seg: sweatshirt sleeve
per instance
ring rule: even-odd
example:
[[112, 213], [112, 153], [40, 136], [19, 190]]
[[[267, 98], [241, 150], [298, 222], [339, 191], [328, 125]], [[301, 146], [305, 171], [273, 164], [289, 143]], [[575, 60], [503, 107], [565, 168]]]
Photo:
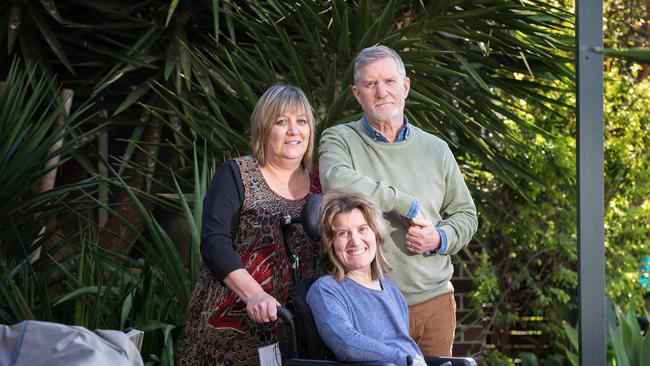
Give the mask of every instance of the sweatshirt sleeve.
[[234, 246], [240, 219], [240, 212], [244, 197], [242, 180], [239, 168], [234, 161], [229, 160], [218, 168], [208, 189], [204, 202], [202, 219], [200, 251], [205, 264], [210, 271], [221, 282], [228, 274], [237, 269], [244, 268], [240, 258], [235, 251]]
[[447, 146], [444, 155], [445, 162], [444, 167], [445, 172], [446, 188], [440, 212], [442, 219], [437, 225], [439, 229], [444, 231], [447, 240], [445, 252], [440, 254], [455, 254], [467, 245], [476, 231], [478, 224], [476, 208], [454, 156], [450, 149]]
[[406, 218], [416, 198], [383, 182], [361, 174], [354, 168], [349, 147], [350, 139], [343, 135], [341, 131], [351, 129], [348, 125], [330, 127], [322, 133], [319, 150], [319, 163], [321, 182], [324, 191], [328, 192], [338, 190], [360, 192], [371, 198], [378, 206], [382, 212], [394, 212]]
[[336, 288], [337, 284], [335, 280], [326, 281], [320, 280], [315, 282], [310, 289], [307, 296], [307, 301], [312, 311], [317, 330], [323, 341], [340, 361], [370, 361], [391, 362], [400, 366], [406, 366], [406, 355], [401, 355], [398, 350], [372, 338], [365, 336], [355, 329], [349, 313], [346, 309], [346, 302], [354, 300], [345, 298]]

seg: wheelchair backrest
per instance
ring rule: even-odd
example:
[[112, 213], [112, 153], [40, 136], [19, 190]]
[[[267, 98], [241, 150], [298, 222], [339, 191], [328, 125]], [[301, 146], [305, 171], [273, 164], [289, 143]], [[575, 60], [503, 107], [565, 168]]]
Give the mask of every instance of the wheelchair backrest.
[[305, 231], [312, 240], [319, 241], [321, 240], [321, 229], [319, 213], [320, 213], [320, 206], [322, 199], [322, 194], [311, 194], [308, 198], [301, 212], [300, 219], [302, 225]]
[[325, 360], [336, 360], [335, 356], [323, 342], [317, 330], [311, 310], [306, 300], [307, 294], [311, 285], [315, 282], [316, 278], [306, 278], [299, 281], [294, 288], [293, 298], [294, 316], [296, 318], [296, 335], [298, 339], [298, 343], [299, 353], [301, 357]]

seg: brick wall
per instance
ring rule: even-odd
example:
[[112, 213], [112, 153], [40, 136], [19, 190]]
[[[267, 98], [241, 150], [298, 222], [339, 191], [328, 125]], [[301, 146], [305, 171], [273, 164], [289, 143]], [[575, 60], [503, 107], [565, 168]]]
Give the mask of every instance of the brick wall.
[[[480, 359], [480, 353], [490, 331], [485, 329], [486, 321], [477, 317], [477, 314], [471, 312], [469, 304], [473, 289], [473, 281], [468, 270], [472, 264], [464, 253], [461, 252], [453, 258], [454, 270], [454, 274], [452, 281], [455, 291], [455, 297], [457, 308], [457, 328], [453, 351], [454, 356], [471, 356], [478, 360]], [[472, 243], [468, 249], [477, 249], [477, 245]]]

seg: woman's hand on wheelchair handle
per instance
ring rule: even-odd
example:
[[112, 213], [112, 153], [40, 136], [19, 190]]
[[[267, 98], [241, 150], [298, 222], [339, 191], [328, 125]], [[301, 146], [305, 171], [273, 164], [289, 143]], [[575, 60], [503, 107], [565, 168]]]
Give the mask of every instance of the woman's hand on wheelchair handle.
[[256, 322], [261, 323], [265, 323], [277, 320], [277, 307], [281, 305], [274, 297], [263, 291], [260, 291], [249, 298], [247, 304], [246, 309], [249, 316]]

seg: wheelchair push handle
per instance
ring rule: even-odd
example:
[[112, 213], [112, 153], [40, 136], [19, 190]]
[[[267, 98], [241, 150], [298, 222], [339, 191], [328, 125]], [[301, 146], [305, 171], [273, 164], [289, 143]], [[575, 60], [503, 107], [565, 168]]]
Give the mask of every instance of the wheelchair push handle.
[[294, 322], [294, 317], [290, 310], [282, 306], [277, 306], [277, 314], [278, 318], [282, 319], [282, 321], [288, 324]]
[[278, 318], [282, 320], [286, 324], [289, 326], [292, 337], [291, 338], [291, 347], [289, 350], [290, 357], [296, 358], [298, 357], [298, 353], [297, 336], [294, 318], [293, 314], [287, 308], [282, 306], [277, 306], [277, 314]]

